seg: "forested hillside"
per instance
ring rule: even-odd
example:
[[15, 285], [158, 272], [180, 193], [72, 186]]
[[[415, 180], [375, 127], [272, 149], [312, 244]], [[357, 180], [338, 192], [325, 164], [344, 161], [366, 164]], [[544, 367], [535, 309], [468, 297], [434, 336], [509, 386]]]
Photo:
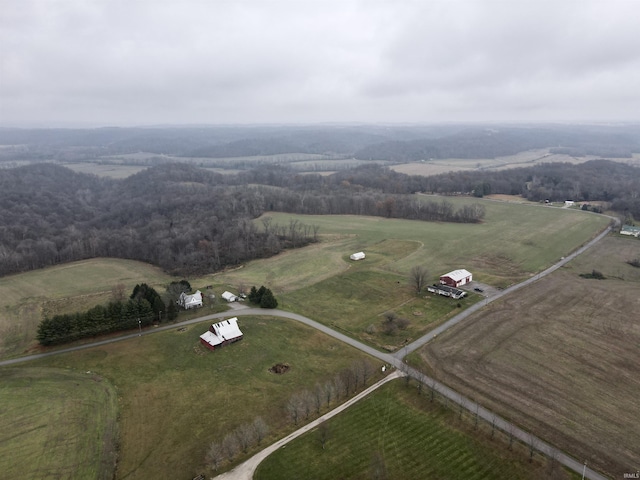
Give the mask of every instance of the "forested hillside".
[[533, 126], [491, 125], [487, 126], [467, 125], [324, 125], [312, 126], [255, 126], [147, 127], [125, 128], [70, 129], [22, 129], [0, 128], [0, 161], [89, 161], [109, 156], [142, 152], [179, 157], [214, 158], [228, 158], [295, 153], [302, 154], [318, 154], [366, 160], [383, 160], [389, 162], [401, 162], [448, 158], [490, 158], [514, 154], [531, 149], [548, 148], [553, 153], [561, 153], [577, 156], [591, 155], [614, 158], [628, 158], [634, 153], [640, 153], [640, 125], [553, 125]]
[[640, 221], [640, 168], [610, 161], [599, 160], [577, 165], [562, 163], [537, 165], [533, 167], [494, 171], [460, 172], [433, 176], [426, 179], [423, 188], [429, 192], [445, 194], [460, 192], [481, 196], [492, 193], [519, 195], [534, 201], [550, 200], [555, 202], [569, 200], [584, 202], [595, 201], [609, 202], [612, 209], [622, 214], [629, 214]]
[[78, 173], [54, 164], [36, 164], [23, 167], [0, 170], [0, 275], [91, 257], [116, 257], [140, 260], [157, 265], [169, 272], [184, 275], [214, 271], [252, 259], [276, 254], [284, 248], [296, 248], [317, 240], [317, 227], [293, 222], [287, 225], [274, 225], [265, 220], [260, 227], [251, 220], [270, 210], [310, 214], [354, 214], [458, 222], [479, 222], [485, 213], [481, 206], [468, 206], [455, 210], [449, 202], [422, 202], [409, 195], [417, 188], [410, 177], [380, 168], [361, 169], [348, 176], [299, 175], [285, 168], [267, 168], [232, 176], [224, 176], [186, 164], [168, 164], [150, 168], [123, 180], [109, 180]]
[[456, 133], [436, 138], [423, 138], [401, 141], [390, 141], [366, 146], [353, 155], [359, 159], [380, 159], [398, 162], [407, 162], [433, 159], [456, 158], [470, 159], [477, 158], [491, 158], [510, 155], [531, 149], [550, 148], [552, 153], [565, 153], [576, 156], [592, 155], [616, 158], [628, 158], [635, 152], [640, 152], [640, 130], [636, 127], [614, 128], [568, 127], [532, 127], [468, 128]]

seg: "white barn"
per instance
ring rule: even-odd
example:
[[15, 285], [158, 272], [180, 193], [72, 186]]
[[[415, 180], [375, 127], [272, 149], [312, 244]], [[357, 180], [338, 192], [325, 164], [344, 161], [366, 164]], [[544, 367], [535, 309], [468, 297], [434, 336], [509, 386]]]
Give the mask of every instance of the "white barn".
[[198, 308], [203, 306], [202, 297], [201, 293], [198, 289], [195, 293], [190, 295], [182, 292], [177, 302], [181, 307], [185, 309]]
[[459, 269], [450, 272], [440, 277], [440, 283], [454, 288], [470, 283], [472, 280], [472, 274], [468, 271], [464, 269]]
[[228, 291], [226, 291], [222, 293], [221, 297], [228, 302], [234, 302], [238, 300], [238, 297], [232, 293]]
[[362, 252], [353, 253], [355, 254], [350, 255], [350, 259], [355, 261], [364, 259], [365, 257], [365, 253], [361, 251]]

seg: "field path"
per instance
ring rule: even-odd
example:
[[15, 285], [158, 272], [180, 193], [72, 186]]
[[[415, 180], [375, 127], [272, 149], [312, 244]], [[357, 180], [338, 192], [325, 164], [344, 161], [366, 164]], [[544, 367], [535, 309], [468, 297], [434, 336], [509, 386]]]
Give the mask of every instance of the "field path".
[[605, 476], [597, 472], [558, 449], [544, 442], [532, 434], [521, 429], [444, 385], [405, 364], [402, 359], [431, 340], [439, 334], [456, 325], [469, 316], [489, 303], [532, 283], [560, 268], [602, 239], [612, 230], [610, 226], [599, 235], [554, 265], [519, 284], [510, 287], [473, 306], [401, 349], [393, 355], [381, 352], [356, 340], [302, 315], [275, 309], [269, 310], [258, 308], [236, 308], [226, 312], [209, 315], [145, 331], [69, 348], [7, 360], [0, 361], [0, 366], [13, 365], [64, 353], [77, 351], [163, 331], [171, 330], [183, 326], [231, 316], [259, 316], [266, 315], [286, 318], [298, 321], [327, 334], [397, 368], [401, 372], [395, 372], [336, 409], [275, 443], [231, 471], [217, 477], [226, 480], [249, 480], [258, 464], [271, 453], [289, 441], [346, 408], [385, 382], [402, 375], [407, 374], [491, 424], [518, 439], [536, 451], [555, 459], [561, 464], [591, 480], [608, 480]]

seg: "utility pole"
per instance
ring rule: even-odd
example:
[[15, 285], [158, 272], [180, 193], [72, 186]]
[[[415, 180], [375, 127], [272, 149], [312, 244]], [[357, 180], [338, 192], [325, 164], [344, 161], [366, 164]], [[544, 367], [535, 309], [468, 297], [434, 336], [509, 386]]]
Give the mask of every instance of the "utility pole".
[[138, 318], [139, 330], [139, 336], [141, 336], [141, 322], [140, 318]]

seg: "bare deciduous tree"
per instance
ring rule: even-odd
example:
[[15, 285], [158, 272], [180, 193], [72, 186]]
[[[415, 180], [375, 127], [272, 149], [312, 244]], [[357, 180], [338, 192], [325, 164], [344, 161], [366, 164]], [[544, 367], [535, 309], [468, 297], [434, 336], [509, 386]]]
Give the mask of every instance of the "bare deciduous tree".
[[262, 417], [258, 416], [255, 419], [252, 425], [254, 430], [255, 437], [258, 445], [260, 445], [261, 442], [269, 432], [269, 428], [267, 424]]
[[235, 430], [236, 437], [239, 445], [243, 453], [246, 453], [248, 449], [252, 446], [255, 440], [255, 431], [252, 424], [243, 424]]
[[329, 407], [333, 398], [334, 394], [335, 388], [334, 384], [330, 381], [327, 381], [324, 386], [324, 391], [327, 408]]
[[425, 285], [428, 274], [427, 269], [423, 266], [417, 265], [411, 268], [410, 275], [410, 281], [416, 292], [416, 293], [420, 294]]
[[314, 388], [313, 393], [313, 400], [316, 414], [320, 415], [320, 412], [325, 393], [322, 385], [317, 383]]
[[345, 388], [342, 379], [340, 375], [336, 375], [333, 380], [333, 390], [336, 400], [340, 400], [342, 392], [343, 392]]
[[224, 438], [222, 443], [222, 447], [228, 461], [232, 461], [237, 454], [239, 450], [237, 439], [235, 434], [229, 432]]
[[361, 360], [362, 368], [362, 375], [363, 383], [366, 387], [366, 385], [368, 381], [373, 375], [375, 371], [375, 365], [367, 358]]
[[301, 414], [302, 408], [300, 400], [300, 397], [297, 393], [291, 396], [286, 405], [286, 410], [289, 417], [297, 427]]
[[217, 442], [212, 442], [209, 446], [206, 454], [205, 461], [208, 466], [215, 471], [217, 471], [218, 467], [223, 461], [225, 456], [225, 452], [222, 445]]

